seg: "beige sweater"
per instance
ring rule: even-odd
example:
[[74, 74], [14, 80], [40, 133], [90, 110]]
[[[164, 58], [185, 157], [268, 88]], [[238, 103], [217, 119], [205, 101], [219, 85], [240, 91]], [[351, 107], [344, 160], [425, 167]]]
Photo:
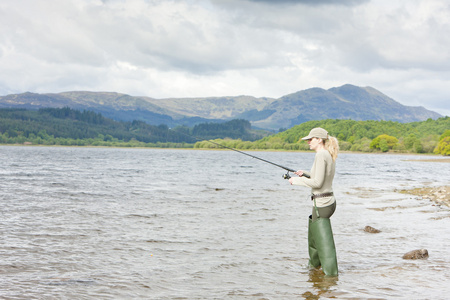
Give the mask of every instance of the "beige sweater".
[[[333, 192], [332, 183], [334, 178], [335, 172], [335, 163], [332, 158], [330, 154], [327, 150], [323, 149], [318, 151], [315, 156], [315, 159], [312, 167], [310, 173], [304, 172], [306, 174], [310, 176], [310, 178], [303, 177], [293, 177], [292, 185], [300, 185], [310, 187], [313, 194], [320, 194], [324, 193]], [[316, 205], [319, 207], [324, 207], [332, 204], [336, 201], [334, 195], [329, 197], [317, 198], [316, 201]]]

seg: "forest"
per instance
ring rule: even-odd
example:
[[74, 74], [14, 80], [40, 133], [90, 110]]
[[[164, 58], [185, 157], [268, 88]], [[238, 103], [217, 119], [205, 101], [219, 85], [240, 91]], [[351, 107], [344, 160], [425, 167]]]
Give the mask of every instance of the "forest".
[[[289, 129], [253, 142], [249, 141], [225, 139], [214, 141], [229, 147], [246, 150], [310, 150], [307, 142], [299, 140], [303, 137], [307, 136], [310, 130], [315, 127], [321, 127], [327, 130], [331, 136], [335, 136], [339, 140], [340, 150], [344, 151], [365, 152], [387, 152], [410, 153], [432, 153], [444, 155], [450, 155], [450, 117], [444, 117], [436, 120], [430, 119], [420, 122], [402, 123], [390, 121], [361, 121], [333, 119], [306, 122]], [[205, 141], [195, 143], [195, 148], [217, 148], [218, 146]]]
[[430, 119], [420, 122], [402, 123], [390, 121], [362, 121], [330, 119], [305, 122], [276, 134], [271, 134], [265, 131], [252, 129], [249, 121], [240, 119], [219, 123], [203, 123], [191, 127], [181, 126], [171, 129], [166, 125], [153, 126], [138, 120], [130, 122], [117, 121], [103, 117], [101, 114], [90, 111], [80, 111], [66, 107], [64, 108], [44, 108], [37, 111], [22, 109], [0, 109], [0, 144], [47, 145], [82, 146], [146, 147], [179, 148], [219, 148], [216, 144], [205, 141], [210, 140], [228, 147], [244, 150], [291, 150], [304, 151], [309, 150], [307, 143], [299, 140], [308, 134], [311, 128], [318, 127], [324, 128], [333, 136], [338, 138], [341, 151], [370, 152], [429, 153], [450, 155], [450, 117], [444, 117], [436, 120]]
[[187, 127], [179, 127], [171, 130], [167, 125], [154, 126], [137, 120], [131, 122], [117, 121], [103, 117], [101, 114], [90, 111], [81, 111], [65, 107], [63, 108], [42, 108], [37, 111], [22, 109], [0, 109], [0, 144], [66, 145], [71, 146], [87, 146], [152, 147], [192, 148], [196, 141], [204, 139], [211, 139], [224, 137], [239, 138], [243, 140], [256, 140], [265, 136], [267, 132], [252, 130], [249, 122], [245, 120], [233, 120], [221, 123], [202, 123], [191, 128]]

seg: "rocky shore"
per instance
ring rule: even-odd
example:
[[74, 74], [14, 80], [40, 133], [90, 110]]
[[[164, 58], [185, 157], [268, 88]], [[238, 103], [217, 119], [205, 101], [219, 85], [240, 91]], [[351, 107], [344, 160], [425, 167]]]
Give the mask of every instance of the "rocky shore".
[[444, 205], [448, 207], [450, 207], [450, 186], [443, 186], [441, 187], [430, 187], [418, 188], [410, 190], [401, 190], [400, 192], [402, 193], [414, 195], [419, 197], [423, 199], [427, 199], [433, 202], [438, 205]]

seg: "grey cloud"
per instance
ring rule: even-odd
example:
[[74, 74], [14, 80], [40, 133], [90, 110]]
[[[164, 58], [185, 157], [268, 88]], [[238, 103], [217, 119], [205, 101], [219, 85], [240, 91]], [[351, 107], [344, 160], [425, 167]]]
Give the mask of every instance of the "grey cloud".
[[[106, 19], [97, 19], [101, 25], [92, 29], [95, 36], [97, 45], [116, 58], [142, 67], [157, 68], [163, 70], [183, 70], [195, 73], [219, 72], [230, 69], [252, 68], [266, 66], [273, 58], [267, 48], [268, 43], [266, 34], [262, 32], [254, 32], [254, 28], [234, 26], [226, 18], [217, 20], [221, 16], [213, 17], [203, 16], [204, 12], [192, 10], [192, 16], [187, 16], [180, 13], [165, 16], [161, 15], [156, 19], [144, 14], [130, 19], [111, 10], [109, 18], [114, 18], [115, 22], [111, 23]], [[199, 18], [195, 18], [197, 12]]]
[[264, 3], [272, 5], [285, 4], [296, 4], [315, 5], [313, 6], [320, 5], [342, 5], [347, 6], [358, 5], [365, 2], [367, 2], [370, 0], [282, 0], [278, 1], [268, 0], [246, 0], [248, 1], [258, 3]]
[[[402, 82], [414, 82], [415, 91], [402, 86], [411, 95], [427, 95], [426, 91], [432, 89], [436, 91], [430, 98], [444, 99], [450, 65], [448, 12], [450, 8], [444, 1], [436, 0], [395, 2], [354, 0], [350, 1], [327, 0], [317, 1], [212, 0], [208, 1], [110, 0], [97, 1], [3, 0], [0, 8], [0, 93], [31, 90], [49, 92], [68, 89], [111, 90], [133, 94], [151, 90], [150, 96], [169, 96], [176, 90], [177, 96], [194, 95], [221, 95], [235, 93], [275, 97], [313, 86], [327, 88], [346, 83], [373, 87], [407, 99], [413, 98], [398, 92]], [[428, 78], [434, 78], [436, 87], [430, 88]], [[446, 104], [441, 101], [436, 107]]]

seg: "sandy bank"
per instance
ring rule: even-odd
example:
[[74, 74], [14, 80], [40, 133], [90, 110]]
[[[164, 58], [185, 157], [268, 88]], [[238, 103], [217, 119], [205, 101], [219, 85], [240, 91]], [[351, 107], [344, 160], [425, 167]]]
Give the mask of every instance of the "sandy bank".
[[407, 161], [412, 161], [429, 162], [437, 162], [450, 163], [450, 158], [436, 158], [432, 159], [412, 159]]

